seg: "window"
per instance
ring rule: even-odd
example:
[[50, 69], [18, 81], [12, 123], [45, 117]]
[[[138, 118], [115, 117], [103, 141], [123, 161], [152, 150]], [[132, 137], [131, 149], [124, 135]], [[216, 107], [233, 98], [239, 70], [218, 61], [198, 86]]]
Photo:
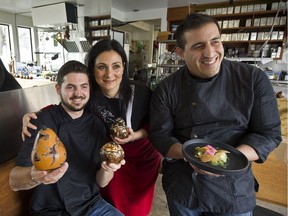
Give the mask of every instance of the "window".
[[6, 68], [8, 70], [9, 67], [8, 66], [10, 62], [13, 57], [11, 53], [10, 33], [9, 29], [9, 25], [4, 24], [0, 24], [0, 57]]
[[32, 39], [31, 28], [23, 27], [18, 27], [19, 48], [20, 56], [20, 61], [22, 62], [29, 63], [33, 62], [33, 54], [32, 43]]

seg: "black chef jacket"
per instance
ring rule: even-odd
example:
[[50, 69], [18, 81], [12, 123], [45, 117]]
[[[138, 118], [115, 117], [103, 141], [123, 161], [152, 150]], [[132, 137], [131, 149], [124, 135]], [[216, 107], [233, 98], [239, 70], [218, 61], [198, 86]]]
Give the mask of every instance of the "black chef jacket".
[[31, 200], [31, 213], [36, 215], [40, 214], [49, 215], [77, 215], [81, 216], [85, 215], [92, 205], [100, 198], [99, 189], [95, 181], [96, 172], [100, 167], [99, 152], [99, 148], [105, 143], [106, 131], [105, 127], [102, 122], [93, 114], [85, 112], [80, 118], [72, 119], [66, 112], [61, 105], [42, 111], [36, 115], [39, 117], [35, 120], [31, 120], [31, 123], [37, 126], [37, 131], [30, 131], [32, 134], [31, 138], [27, 137], [17, 158], [16, 163], [17, 166], [23, 166], [27, 167], [32, 166], [31, 159], [31, 153], [36, 135], [38, 130], [45, 126], [54, 130], [57, 134], [65, 146], [67, 151], [67, 160], [69, 167], [67, 171], [59, 181], [53, 184], [46, 185], [42, 184], [34, 188], [33, 196]]

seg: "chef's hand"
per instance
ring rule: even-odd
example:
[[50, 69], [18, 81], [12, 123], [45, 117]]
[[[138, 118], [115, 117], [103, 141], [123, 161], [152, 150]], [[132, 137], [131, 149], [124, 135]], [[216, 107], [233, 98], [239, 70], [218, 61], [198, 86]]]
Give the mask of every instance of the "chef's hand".
[[21, 137], [22, 135], [22, 140], [25, 141], [25, 135], [29, 137], [31, 137], [31, 133], [28, 130], [28, 128], [30, 128], [34, 130], [38, 129], [37, 128], [36, 126], [30, 123], [31, 119], [37, 119], [37, 117], [36, 113], [32, 113], [34, 112], [30, 113], [27, 113], [23, 116], [22, 121], [22, 130]]
[[42, 171], [38, 170], [35, 166], [32, 167], [31, 172], [31, 176], [33, 180], [34, 181], [40, 184], [44, 184], [46, 185], [56, 183], [66, 172], [69, 166], [67, 162], [65, 162], [62, 166], [49, 172], [47, 171]]
[[[190, 163], [189, 162], [190, 166], [194, 169], [194, 172], [200, 173], [200, 174], [212, 176], [217, 177], [222, 176], [222, 175], [209, 172], [206, 171], [201, 169], [194, 165]], [[188, 162], [185, 158], [184, 156], [184, 161]]]

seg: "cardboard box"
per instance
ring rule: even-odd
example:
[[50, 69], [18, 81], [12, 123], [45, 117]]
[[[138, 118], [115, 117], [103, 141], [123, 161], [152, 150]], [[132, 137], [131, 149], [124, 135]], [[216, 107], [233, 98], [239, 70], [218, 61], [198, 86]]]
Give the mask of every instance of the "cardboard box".
[[266, 26], [267, 24], [267, 17], [262, 17], [260, 20], [260, 26]]
[[222, 11], [221, 14], [227, 14], [227, 8], [225, 6], [223, 9], [222, 7]]
[[158, 32], [157, 40], [168, 40], [170, 32], [168, 31], [164, 31], [162, 32]]
[[242, 5], [241, 8], [241, 13], [246, 13], [247, 12], [248, 6], [246, 5]]
[[234, 8], [232, 7], [228, 7], [227, 14], [233, 14]]
[[279, 3], [277, 2], [273, 2], [271, 8], [271, 10], [277, 10], [279, 5]]
[[205, 10], [205, 12], [207, 15], [211, 15], [211, 9], [209, 8]]
[[240, 20], [234, 20], [234, 26], [232, 27], [238, 28], [240, 25]]
[[260, 11], [266, 11], [267, 9], [267, 4], [260, 4]]
[[243, 41], [248, 41], [249, 39], [249, 37], [250, 33], [243, 33]]
[[267, 17], [267, 24], [266, 22], [267, 26], [272, 26], [273, 25], [274, 17]]
[[271, 40], [277, 40], [278, 38], [278, 31], [273, 31], [271, 36]]
[[255, 18], [254, 21], [254, 26], [260, 26], [260, 18]]
[[287, 17], [285, 16], [281, 16], [280, 19], [280, 25], [285, 25], [286, 23], [286, 21]]
[[236, 33], [232, 33], [231, 41], [232, 40], [233, 41], [237, 41], [238, 39], [238, 34]]
[[257, 38], [257, 32], [251, 32], [250, 39], [252, 41], [256, 40]]
[[253, 12], [254, 8], [254, 5], [248, 5], [247, 10], [247, 12]]
[[261, 5], [259, 4], [255, 4], [254, 7], [254, 11], [260, 11], [260, 9]]
[[223, 20], [222, 27], [223, 28], [228, 28], [228, 20]]
[[280, 25], [280, 17], [276, 17], [275, 19], [274, 17], [274, 25]]
[[246, 25], [244, 26], [248, 27], [251, 26], [252, 20], [250, 19], [246, 19]]
[[221, 34], [221, 41], [227, 41], [227, 37], [226, 39], [227, 35], [228, 34]]
[[234, 20], [229, 20], [228, 23], [228, 28], [233, 28], [234, 26]]
[[241, 9], [241, 6], [235, 6], [234, 11], [234, 13], [240, 13]]
[[222, 8], [217, 8], [216, 11], [216, 15], [220, 15], [222, 12]]
[[278, 34], [278, 40], [283, 40], [284, 38], [284, 31], [279, 31]]
[[258, 32], [257, 36], [257, 40], [263, 40], [264, 38], [264, 32]]

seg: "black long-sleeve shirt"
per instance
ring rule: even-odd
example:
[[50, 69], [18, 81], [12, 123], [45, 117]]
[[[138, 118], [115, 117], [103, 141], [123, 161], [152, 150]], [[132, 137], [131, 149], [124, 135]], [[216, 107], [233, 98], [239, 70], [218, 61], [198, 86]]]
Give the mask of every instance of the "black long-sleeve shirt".
[[[96, 183], [96, 172], [101, 168], [101, 162], [99, 153], [100, 149], [106, 140], [106, 130], [103, 122], [91, 113], [86, 112], [80, 117], [76, 119], [72, 119], [62, 106], [58, 105], [42, 111], [36, 115], [39, 117], [30, 121], [40, 129], [44, 126], [48, 127], [54, 130], [66, 148], [67, 154], [67, 160], [69, 167], [64, 176], [56, 183], [47, 185], [42, 184], [34, 188], [32, 197], [30, 210], [32, 215], [75, 215], [80, 216], [85, 215], [94, 204], [101, 198], [98, 185]], [[32, 166], [31, 153], [36, 135], [39, 131], [31, 131], [32, 137], [27, 137], [17, 158], [16, 165], [25, 167]]]
[[[259, 156], [258, 162], [264, 162], [271, 151], [279, 145], [281, 141], [280, 118], [276, 98], [271, 84], [267, 76], [262, 70], [247, 64], [223, 60], [221, 65], [220, 72], [215, 76], [209, 79], [197, 79], [191, 75], [186, 66], [164, 79], [155, 89], [152, 96], [150, 108], [150, 135], [153, 144], [164, 157], [171, 146], [176, 143], [183, 143], [188, 140], [196, 138], [202, 138], [221, 141], [236, 147], [241, 144], [246, 144], [254, 148]], [[163, 163], [163, 185], [166, 192], [174, 194], [172, 196], [184, 204], [191, 207], [191, 200], [193, 188], [191, 176], [192, 168], [186, 163], [176, 162], [178, 163]], [[229, 210], [223, 210], [227, 212], [234, 211], [233, 207]], [[251, 204], [247, 204], [246, 208], [251, 208]], [[254, 185], [250, 177], [250, 185]], [[179, 189], [184, 186], [185, 189]]]

